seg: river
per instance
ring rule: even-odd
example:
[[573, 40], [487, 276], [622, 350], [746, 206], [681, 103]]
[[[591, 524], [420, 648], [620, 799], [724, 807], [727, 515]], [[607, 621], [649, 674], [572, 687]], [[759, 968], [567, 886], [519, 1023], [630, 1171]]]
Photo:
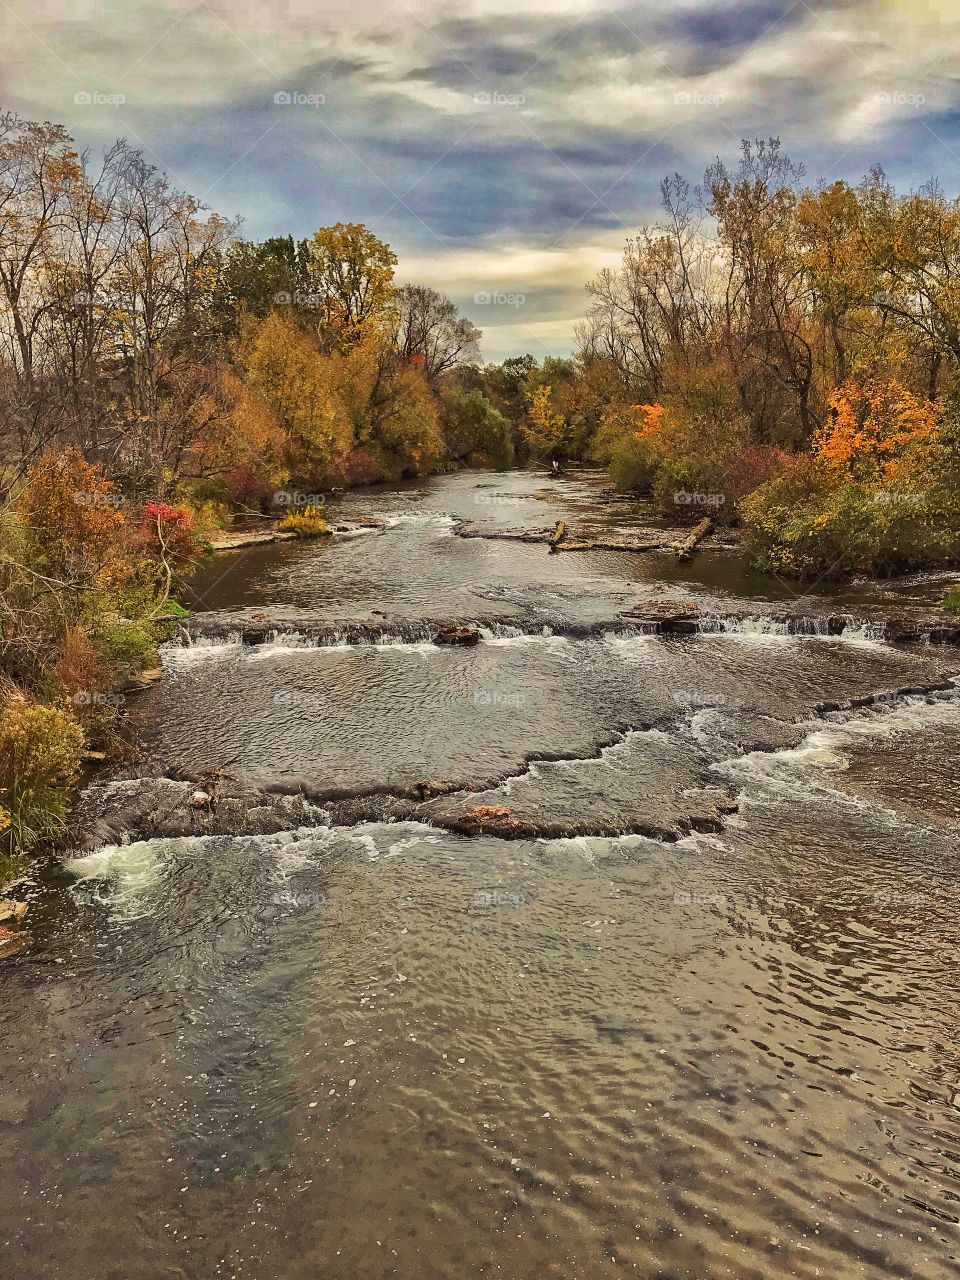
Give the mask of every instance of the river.
[[[598, 479], [462, 474], [335, 499], [333, 517], [379, 516], [383, 526], [322, 542], [268, 545], [217, 557], [194, 582], [192, 619], [163, 655], [167, 678], [126, 708], [139, 753], [117, 781], [97, 781], [87, 800], [99, 815], [153, 794], [124, 837], [44, 866], [29, 885], [34, 946], [0, 971], [0, 1220], [8, 1275], [76, 1280], [454, 1278], [895, 1278], [960, 1276], [960, 858], [960, 648], [889, 644], [858, 619], [935, 600], [938, 580], [811, 589], [751, 576], [722, 548], [679, 567], [670, 555], [596, 550], [550, 556], [543, 544], [457, 536], [463, 519], [488, 532], [578, 520], [613, 529], [647, 514], [605, 495]], [[177, 781], [219, 768], [254, 795], [233, 835], [184, 810]], [[629, 628], [620, 616], [640, 603], [693, 598], [717, 618], [737, 605], [742, 620], [671, 637]], [[843, 634], [790, 634], [773, 607], [851, 615]], [[520, 838], [456, 834], [476, 806], [509, 811]], [[431, 631], [448, 620], [479, 623], [484, 638], [473, 649], [434, 646]], [[175, 811], [195, 834], [154, 836]]]

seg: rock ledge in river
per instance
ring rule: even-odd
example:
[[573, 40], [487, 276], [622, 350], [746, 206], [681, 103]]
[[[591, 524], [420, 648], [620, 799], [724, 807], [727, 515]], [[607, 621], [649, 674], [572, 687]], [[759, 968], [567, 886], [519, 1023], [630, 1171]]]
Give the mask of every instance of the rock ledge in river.
[[440, 646], [452, 646], [473, 647], [481, 641], [481, 633], [474, 628], [452, 625], [446, 625], [441, 627], [433, 638], [433, 644]]

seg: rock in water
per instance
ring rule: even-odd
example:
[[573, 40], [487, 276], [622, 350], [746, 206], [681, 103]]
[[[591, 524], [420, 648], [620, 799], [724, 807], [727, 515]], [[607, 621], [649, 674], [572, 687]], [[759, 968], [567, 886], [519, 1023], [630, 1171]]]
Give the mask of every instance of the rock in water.
[[433, 638], [433, 644], [444, 646], [459, 646], [470, 647], [479, 643], [481, 638], [480, 632], [474, 628], [447, 625], [442, 627]]
[[5, 959], [13, 956], [26, 949], [32, 942], [31, 935], [25, 931], [14, 932], [4, 926], [0, 926], [0, 959]]
[[691, 634], [697, 631], [699, 623], [699, 610], [694, 602], [685, 603], [651, 602], [638, 604], [621, 616], [668, 634]]
[[0, 925], [5, 925], [12, 922], [19, 923], [27, 914], [28, 908], [27, 903], [5, 899], [0, 902]]

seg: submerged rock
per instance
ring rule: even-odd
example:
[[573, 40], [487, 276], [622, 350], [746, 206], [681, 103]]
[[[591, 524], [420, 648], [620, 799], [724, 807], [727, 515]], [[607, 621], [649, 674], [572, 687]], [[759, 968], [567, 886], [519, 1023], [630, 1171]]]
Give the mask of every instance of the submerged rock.
[[696, 632], [699, 627], [700, 616], [697, 604], [693, 602], [675, 603], [652, 603], [639, 604], [622, 616], [645, 626], [654, 627], [659, 631], [670, 634], [690, 634]]
[[464, 835], [490, 835], [505, 839], [532, 838], [538, 833], [534, 824], [515, 815], [511, 809], [502, 806], [480, 805], [468, 808], [463, 813], [449, 821], [449, 829]]

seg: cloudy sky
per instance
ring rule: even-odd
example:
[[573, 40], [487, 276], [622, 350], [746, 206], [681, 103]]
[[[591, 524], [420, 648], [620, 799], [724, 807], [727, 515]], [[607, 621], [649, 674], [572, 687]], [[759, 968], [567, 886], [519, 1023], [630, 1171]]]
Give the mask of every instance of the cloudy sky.
[[903, 187], [938, 176], [951, 194], [960, 192], [960, 0], [650, 0], [624, 5], [593, 0], [264, 0], [0, 0], [0, 103], [29, 117], [65, 122], [81, 146], [96, 147], [121, 135], [219, 212], [242, 216], [249, 238], [289, 232], [299, 236], [337, 220], [367, 222], [400, 256], [400, 276], [442, 289], [484, 330], [483, 355], [494, 360], [527, 350], [538, 356], [567, 352], [586, 304], [583, 283], [601, 266], [615, 263], [626, 236], [657, 213], [659, 180], [676, 169], [696, 179], [717, 154], [735, 162], [740, 137], [777, 135], [811, 177], [857, 179], [878, 162]]

